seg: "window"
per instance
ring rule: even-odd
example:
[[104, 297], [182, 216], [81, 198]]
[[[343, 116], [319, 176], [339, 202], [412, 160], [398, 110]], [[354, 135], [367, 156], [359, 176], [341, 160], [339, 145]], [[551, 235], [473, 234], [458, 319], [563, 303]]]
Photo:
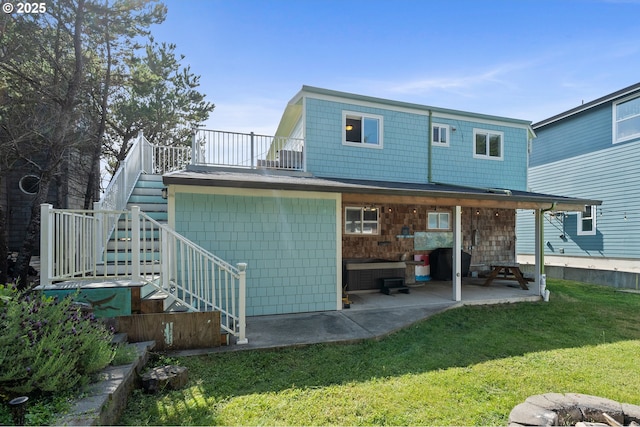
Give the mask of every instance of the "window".
[[614, 125], [613, 130], [613, 143], [616, 143], [636, 138], [640, 138], [640, 97], [637, 98], [625, 100], [614, 105], [613, 112], [613, 121]]
[[344, 137], [343, 144], [348, 145], [354, 145], [378, 148], [382, 148], [382, 117], [373, 115], [347, 112], [343, 112]]
[[449, 139], [450, 125], [435, 124], [435, 122], [432, 126], [432, 143], [434, 146], [438, 146], [449, 147]]
[[345, 234], [367, 234], [378, 235], [378, 209], [374, 207], [345, 207]]
[[503, 134], [502, 132], [474, 129], [474, 158], [480, 158], [502, 160], [503, 156]]
[[596, 235], [596, 206], [590, 205], [585, 205], [584, 210], [578, 214], [578, 226], [577, 235]]
[[427, 225], [427, 230], [451, 230], [450, 221], [450, 212], [428, 212]]

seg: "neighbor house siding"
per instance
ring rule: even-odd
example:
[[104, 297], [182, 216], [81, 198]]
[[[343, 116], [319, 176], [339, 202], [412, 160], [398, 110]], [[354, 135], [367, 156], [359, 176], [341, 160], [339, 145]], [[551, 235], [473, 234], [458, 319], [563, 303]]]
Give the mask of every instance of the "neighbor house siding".
[[[609, 137], [609, 148], [531, 168], [529, 176], [531, 191], [588, 198], [603, 201], [602, 206], [597, 208], [596, 218], [596, 235], [577, 236], [577, 217], [576, 213], [552, 217], [545, 215], [545, 254], [554, 255], [626, 258], [640, 258], [640, 182], [637, 171], [640, 164], [640, 140], [632, 143], [611, 145]], [[518, 254], [533, 254], [533, 216], [530, 211], [519, 211], [518, 215], [517, 228], [518, 233], [517, 250]], [[564, 233], [566, 240], [560, 238]]]
[[537, 136], [535, 140], [530, 158], [529, 166], [533, 167], [572, 158], [580, 155], [609, 148], [612, 143], [612, 117], [611, 104], [607, 104], [571, 117], [545, 126], [536, 131]]
[[247, 316], [333, 310], [338, 307], [340, 272], [337, 267], [340, 255], [338, 224], [340, 201], [339, 195], [292, 192], [281, 192], [242, 190], [234, 189], [235, 195], [230, 193], [230, 189], [178, 186], [175, 191], [174, 214], [176, 231], [223, 259], [233, 264], [247, 262]]

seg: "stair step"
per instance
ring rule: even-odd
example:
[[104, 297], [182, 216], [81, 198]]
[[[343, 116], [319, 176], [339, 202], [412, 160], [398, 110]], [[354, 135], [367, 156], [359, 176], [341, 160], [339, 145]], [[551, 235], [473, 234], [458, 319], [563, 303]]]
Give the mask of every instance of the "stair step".
[[176, 300], [164, 311], [167, 312], [188, 312], [189, 308], [181, 302]]
[[[107, 251], [127, 252], [131, 252], [133, 242], [130, 238], [126, 237], [121, 237], [116, 241], [112, 240], [107, 243]], [[140, 242], [140, 246], [141, 250], [157, 252], [160, 251], [160, 242], [157, 240], [145, 240]], [[148, 260], [149, 258], [145, 258]]]
[[113, 345], [124, 344], [128, 342], [128, 334], [126, 333], [115, 333], [112, 338], [111, 342]]
[[[123, 261], [119, 261], [118, 265], [111, 262], [106, 263], [108, 264], [101, 264], [96, 266], [96, 272], [98, 276], [106, 275], [110, 276], [119, 275], [130, 275], [132, 272], [132, 266], [130, 262], [125, 265]], [[140, 267], [141, 274], [146, 275], [154, 275], [159, 276], [161, 273], [161, 265], [155, 262], [152, 264], [142, 264]]]
[[139, 206], [141, 204], [156, 204], [162, 206], [167, 206], [167, 200], [163, 198], [160, 194], [156, 195], [144, 195], [146, 194], [140, 195], [132, 194], [128, 201], [128, 205], [135, 205]]
[[[158, 196], [162, 197], [162, 188], [148, 187], [134, 187], [132, 194], [132, 195], [141, 196]], [[162, 199], [165, 201], [166, 203], [166, 199]]]
[[149, 177], [154, 175], [141, 175], [135, 186], [135, 187], [140, 188], [148, 188], [161, 189], [165, 186], [162, 181], [162, 176], [157, 176], [161, 179], [150, 179]]

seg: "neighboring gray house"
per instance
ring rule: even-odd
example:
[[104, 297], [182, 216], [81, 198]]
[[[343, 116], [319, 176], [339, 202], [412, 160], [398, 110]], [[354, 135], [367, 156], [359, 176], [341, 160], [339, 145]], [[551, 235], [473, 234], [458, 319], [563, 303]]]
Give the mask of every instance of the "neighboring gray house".
[[[547, 275], [616, 286], [638, 288], [640, 268], [640, 84], [638, 83], [532, 125], [535, 133], [529, 160], [528, 191], [602, 200], [602, 206], [585, 206], [581, 213], [558, 212], [546, 214], [544, 222], [544, 257]], [[533, 217], [530, 211], [519, 211], [517, 217], [517, 252], [520, 263], [533, 263], [534, 245], [532, 238]]]

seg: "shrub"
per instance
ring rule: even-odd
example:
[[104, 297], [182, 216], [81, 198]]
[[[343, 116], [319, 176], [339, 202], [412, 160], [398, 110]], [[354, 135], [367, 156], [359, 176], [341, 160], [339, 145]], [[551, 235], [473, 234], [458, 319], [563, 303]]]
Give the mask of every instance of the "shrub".
[[111, 344], [112, 333], [90, 313], [83, 312], [69, 297], [60, 301], [37, 294], [26, 295], [0, 285], [0, 367], [0, 394], [10, 395], [37, 392], [63, 392], [88, 382], [92, 375], [108, 365], [113, 357], [113, 350]]

